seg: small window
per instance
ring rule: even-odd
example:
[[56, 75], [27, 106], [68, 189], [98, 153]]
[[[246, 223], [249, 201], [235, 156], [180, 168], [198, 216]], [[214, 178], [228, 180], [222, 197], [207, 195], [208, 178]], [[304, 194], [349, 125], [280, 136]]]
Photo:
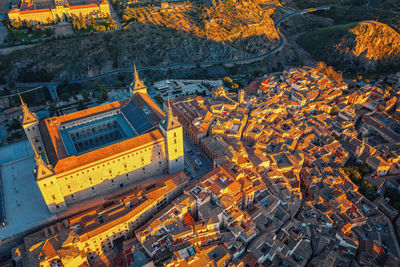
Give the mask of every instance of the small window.
[[143, 112], [147, 115], [146, 116], [150, 114], [149, 110], [145, 107], [142, 108]]

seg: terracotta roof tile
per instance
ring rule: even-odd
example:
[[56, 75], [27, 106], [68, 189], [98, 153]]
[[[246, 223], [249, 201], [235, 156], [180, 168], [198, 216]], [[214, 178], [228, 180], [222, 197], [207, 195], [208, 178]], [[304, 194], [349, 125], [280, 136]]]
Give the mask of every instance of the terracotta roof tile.
[[85, 165], [120, 153], [131, 149], [140, 147], [144, 145], [149, 145], [155, 142], [163, 140], [163, 136], [159, 130], [154, 130], [150, 132], [139, 136], [137, 136], [105, 147], [92, 151], [76, 156], [75, 155], [59, 160], [57, 164], [54, 169], [56, 173], [60, 173], [80, 167]]

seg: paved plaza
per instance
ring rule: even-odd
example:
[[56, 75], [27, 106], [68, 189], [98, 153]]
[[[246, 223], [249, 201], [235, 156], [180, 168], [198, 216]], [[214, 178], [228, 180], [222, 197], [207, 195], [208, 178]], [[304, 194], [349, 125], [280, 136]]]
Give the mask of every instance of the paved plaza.
[[30, 156], [34, 154], [30, 144], [28, 140], [26, 140], [21, 142], [5, 145], [0, 147], [0, 166], [4, 164]]
[[2, 183], [2, 192], [4, 201], [6, 225], [0, 228], [0, 240], [4, 240], [15, 235], [30, 229], [41, 225], [51, 219], [53, 215], [50, 214], [35, 180], [33, 173], [35, 166], [35, 161], [33, 156], [28, 156], [33, 150], [26, 150], [23, 142], [2, 147], [0, 151], [0, 161], [12, 161], [2, 165], [0, 171]]

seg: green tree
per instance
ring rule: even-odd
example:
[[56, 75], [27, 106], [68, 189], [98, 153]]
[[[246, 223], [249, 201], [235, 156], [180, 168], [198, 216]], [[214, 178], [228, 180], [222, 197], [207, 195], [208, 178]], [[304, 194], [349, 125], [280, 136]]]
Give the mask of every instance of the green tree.
[[375, 190], [371, 184], [364, 180], [361, 184], [360, 187], [360, 192], [368, 199], [372, 201], [377, 198]]
[[55, 115], [57, 111], [57, 108], [54, 103], [52, 103], [49, 105], [49, 109], [50, 115], [51, 117]]
[[87, 107], [85, 103], [83, 102], [85, 101], [80, 100], [77, 107], [77, 110], [82, 110], [87, 109]]
[[232, 86], [233, 81], [232, 79], [228, 77], [224, 77], [223, 80], [224, 87], [225, 86], [230, 88], [231, 84]]
[[106, 88], [101, 84], [99, 82], [95, 82], [94, 88], [96, 91], [100, 91]]
[[15, 88], [16, 83], [14, 82], [16, 81], [12, 80], [8, 83], [8, 87], [11, 89]]
[[335, 106], [331, 109], [330, 114], [330, 115], [334, 116], [338, 115], [338, 111], [339, 113], [338, 108], [339, 107]]
[[13, 130], [17, 130], [21, 128], [21, 125], [19, 121], [15, 118], [14, 117], [8, 126], [8, 130], [10, 131]]
[[98, 99], [99, 104], [100, 103], [104, 103], [103, 102], [107, 101], [108, 97], [108, 93], [106, 89], [101, 89], [100, 92]]
[[161, 94], [159, 92], [155, 97], [154, 95], [154, 99], [160, 104], [164, 103], [163, 102], [163, 98]]
[[60, 97], [61, 100], [66, 102], [69, 101], [69, 100], [71, 96], [69, 93], [65, 92], [63, 92]]
[[86, 18], [82, 16], [82, 17], [79, 18], [79, 25], [81, 29], [86, 29], [87, 27], [87, 20]]
[[84, 89], [82, 92], [82, 96], [84, 99], [84, 101], [88, 101], [90, 96], [90, 94], [88, 90]]
[[239, 85], [237, 83], [233, 83], [235, 84], [232, 84], [231, 88], [233, 92], [238, 92]]

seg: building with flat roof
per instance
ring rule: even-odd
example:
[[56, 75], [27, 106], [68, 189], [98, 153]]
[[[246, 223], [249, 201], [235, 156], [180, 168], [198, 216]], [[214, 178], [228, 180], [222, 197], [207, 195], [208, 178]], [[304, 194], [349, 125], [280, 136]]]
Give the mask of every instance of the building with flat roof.
[[215, 81], [193, 80], [172, 80], [168, 79], [166, 80], [158, 81], [153, 84], [153, 88], [161, 95], [164, 101], [168, 99], [175, 99], [183, 96], [192, 95], [200, 95], [198, 94], [208, 95], [212, 93], [208, 88], [212, 86], [222, 86], [222, 81]]
[[117, 190], [137, 180], [167, 172], [172, 174], [184, 170], [184, 160], [182, 126], [174, 116], [170, 107], [166, 116], [148, 95], [145, 87], [135, 71], [135, 80], [132, 84], [131, 97], [127, 99], [106, 104], [70, 114], [38, 121], [35, 113], [31, 112], [21, 98], [22, 107], [24, 112], [22, 125], [34, 150], [36, 163], [35, 177], [49, 210], [54, 213], [65, 210], [69, 204], [93, 197], [103, 193]]

